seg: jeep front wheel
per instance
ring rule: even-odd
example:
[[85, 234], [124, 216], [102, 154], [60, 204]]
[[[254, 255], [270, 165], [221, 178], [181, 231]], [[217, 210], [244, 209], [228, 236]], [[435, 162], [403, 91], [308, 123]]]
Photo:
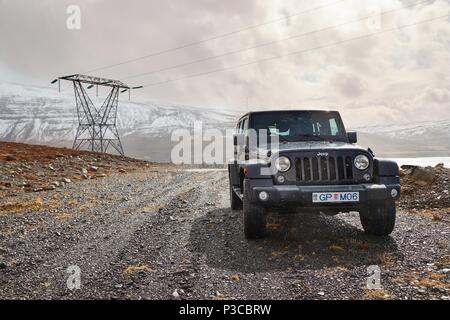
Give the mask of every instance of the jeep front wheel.
[[244, 217], [244, 231], [246, 239], [254, 239], [263, 238], [265, 235], [266, 227], [267, 213], [266, 209], [262, 206], [254, 204], [250, 201], [250, 194], [249, 181], [244, 179], [243, 207]]
[[390, 234], [393, 230], [395, 225], [396, 215], [396, 208], [394, 200], [387, 200], [385, 201], [377, 201], [370, 204], [367, 207], [360, 211], [360, 217], [361, 223], [365, 232], [372, 235], [379, 236], [386, 236]]

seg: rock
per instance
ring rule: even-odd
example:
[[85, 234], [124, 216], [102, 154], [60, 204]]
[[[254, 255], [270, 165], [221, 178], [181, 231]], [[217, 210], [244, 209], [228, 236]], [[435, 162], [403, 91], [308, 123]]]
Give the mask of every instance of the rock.
[[92, 171], [96, 171], [94, 172], [98, 171], [99, 168], [95, 166], [89, 166], [89, 169]]
[[35, 192], [40, 192], [44, 190], [43, 188], [33, 188], [32, 191]]
[[238, 274], [234, 274], [234, 275], [229, 276], [229, 279], [233, 281], [240, 281], [240, 278]]
[[44, 191], [48, 191], [55, 190], [56, 188], [56, 186], [54, 185], [51, 185], [47, 186], [41, 189]]
[[450, 269], [448, 268], [444, 268], [446, 269], [442, 269], [441, 272], [445, 274], [449, 273], [450, 271]]
[[71, 183], [72, 182], [71, 179], [65, 178], [61, 180], [65, 183]]
[[48, 169], [52, 170], [50, 171], [55, 171], [55, 168], [50, 164], [49, 166], [48, 164]]
[[106, 177], [106, 174], [97, 174], [96, 177], [100, 178], [105, 177]]
[[14, 156], [10, 155], [6, 155], [4, 158], [5, 161], [15, 161], [17, 160]]
[[436, 180], [436, 176], [434, 172], [433, 173], [432, 168], [426, 167], [428, 168], [419, 167], [415, 167], [412, 172], [411, 175], [414, 179], [420, 182], [423, 182], [427, 184], [431, 184]]
[[177, 290], [175, 290], [172, 294], [172, 296], [176, 299], [180, 298], [180, 296]]
[[60, 186], [60, 182], [56, 181], [55, 181], [50, 184], [56, 187], [59, 187]]
[[7, 264], [3, 262], [0, 262], [0, 269], [6, 269], [7, 268]]
[[83, 176], [87, 175], [88, 174], [88, 170], [84, 168], [82, 168], [81, 173]]
[[326, 294], [323, 292], [318, 292], [318, 295], [323, 296]]

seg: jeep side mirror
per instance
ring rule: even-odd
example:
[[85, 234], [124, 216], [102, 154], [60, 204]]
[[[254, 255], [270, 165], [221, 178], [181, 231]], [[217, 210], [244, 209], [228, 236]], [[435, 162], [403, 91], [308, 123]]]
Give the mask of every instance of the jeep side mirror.
[[357, 132], [348, 132], [347, 135], [349, 143], [357, 143]]

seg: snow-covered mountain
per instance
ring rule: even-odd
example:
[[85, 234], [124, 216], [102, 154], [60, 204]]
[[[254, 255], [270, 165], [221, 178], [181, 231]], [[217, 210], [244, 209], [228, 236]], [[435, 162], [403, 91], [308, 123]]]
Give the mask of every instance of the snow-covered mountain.
[[[71, 146], [77, 127], [77, 117], [73, 93], [69, 90], [65, 90], [60, 93], [53, 88], [44, 88], [5, 83], [0, 83], [0, 139], [2, 140], [61, 146]], [[137, 103], [128, 101], [125, 94], [124, 99], [120, 99], [118, 113], [118, 127], [127, 155], [155, 160], [163, 160], [168, 156], [165, 150], [170, 140], [170, 132], [176, 128], [192, 128], [194, 121], [202, 121], [205, 127], [227, 128], [233, 126], [238, 115], [230, 112], [212, 110], [187, 106], [171, 106], [152, 103]], [[101, 105], [103, 100], [92, 95], [93, 103], [97, 106]], [[158, 153], [164, 153], [154, 157], [148, 154], [150, 153], [154, 155]]]
[[[60, 93], [53, 88], [43, 88], [13, 84], [0, 83], [0, 140], [45, 144], [56, 146], [71, 146], [77, 126], [76, 112], [72, 90], [65, 90]], [[164, 105], [152, 103], [137, 103], [128, 101], [126, 93], [119, 103], [118, 126], [126, 154], [130, 156], [157, 161], [168, 161], [170, 157], [170, 132], [176, 128], [192, 128], [193, 121], [202, 121], [206, 127], [225, 128], [233, 127], [239, 114], [235, 113], [186, 106]], [[411, 124], [400, 124], [393, 126], [383, 126], [361, 127], [355, 129], [359, 134], [359, 144], [373, 149], [377, 155], [389, 157], [444, 156], [450, 156], [450, 120], [444, 120], [437, 122], [427, 122]], [[93, 97], [93, 102], [97, 105], [102, 105], [102, 99]]]
[[[450, 130], [450, 120], [441, 120], [443, 121], [423, 122], [408, 124], [399, 124], [394, 126], [390, 125], [379, 126], [361, 127], [355, 129], [363, 132], [382, 135], [394, 138], [409, 139], [433, 139], [431, 140], [442, 139], [449, 140]], [[450, 113], [450, 105], [449, 107], [449, 115]]]
[[386, 125], [354, 128], [359, 134], [363, 143], [370, 146], [375, 150], [377, 149], [387, 156], [400, 156], [405, 157], [414, 156], [419, 156], [423, 157], [430, 156], [450, 156], [450, 120], [440, 120], [442, 121], [422, 122], [406, 124]]

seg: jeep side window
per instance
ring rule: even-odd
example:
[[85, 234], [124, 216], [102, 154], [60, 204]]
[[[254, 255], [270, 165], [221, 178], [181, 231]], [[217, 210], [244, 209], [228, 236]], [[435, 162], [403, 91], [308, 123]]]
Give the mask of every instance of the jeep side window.
[[248, 128], [248, 118], [245, 118], [242, 123], [242, 129], [241, 127], [242, 133], [246, 133]]
[[337, 123], [335, 118], [331, 118], [329, 121], [330, 127], [330, 131], [331, 135], [335, 136], [337, 135], [339, 131]]

